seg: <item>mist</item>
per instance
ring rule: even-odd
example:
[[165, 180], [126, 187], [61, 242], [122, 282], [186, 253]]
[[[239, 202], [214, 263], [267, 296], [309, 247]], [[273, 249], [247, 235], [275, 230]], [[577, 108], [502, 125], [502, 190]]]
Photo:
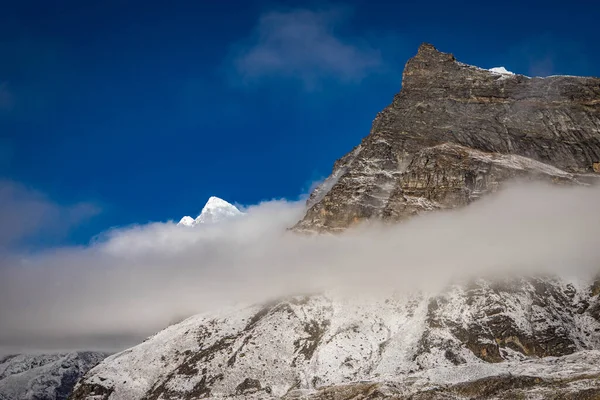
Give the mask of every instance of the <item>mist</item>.
[[584, 281], [591, 279], [600, 269], [600, 187], [564, 187], [521, 182], [461, 209], [427, 214], [400, 224], [365, 223], [343, 234], [305, 235], [287, 230], [304, 215], [304, 202], [270, 201], [246, 208], [244, 216], [213, 225], [182, 227], [171, 221], [116, 229], [100, 234], [88, 246], [59, 248], [36, 253], [14, 253], [0, 260], [0, 351], [91, 349], [114, 351], [136, 344], [152, 333], [193, 314], [294, 294], [336, 291], [354, 296], [418, 290], [438, 291], [453, 281], [491, 276], [500, 278], [532, 274], [559, 274]]

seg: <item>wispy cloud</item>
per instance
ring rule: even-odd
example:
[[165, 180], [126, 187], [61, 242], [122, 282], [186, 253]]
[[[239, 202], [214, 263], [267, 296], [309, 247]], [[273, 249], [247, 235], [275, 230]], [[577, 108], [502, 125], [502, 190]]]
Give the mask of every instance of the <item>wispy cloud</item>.
[[[89, 246], [48, 251], [36, 254], [21, 254], [0, 262], [0, 344], [16, 346], [83, 346], [74, 339], [88, 337], [87, 347], [106, 346], [107, 341], [120, 346], [132, 345], [139, 338], [185, 316], [226, 306], [232, 303], [262, 301], [272, 296], [332, 289], [349, 291], [352, 295], [421, 289], [435, 291], [452, 280], [493, 274], [504, 278], [512, 274], [541, 273], [565, 273], [582, 276], [597, 271], [600, 255], [596, 240], [600, 235], [600, 215], [597, 211], [598, 188], [565, 188], [531, 184], [526, 186], [517, 186], [459, 210], [430, 214], [395, 226], [367, 225], [341, 235], [305, 236], [286, 231], [303, 213], [303, 204], [275, 201], [247, 208], [245, 216], [219, 224], [187, 229], [172, 222], [148, 224], [109, 231]], [[68, 342], [56, 340], [69, 336]]]
[[346, 9], [336, 8], [316, 11], [305, 9], [269, 12], [261, 16], [253, 33], [237, 50], [234, 61], [236, 72], [247, 83], [270, 77], [289, 78], [300, 80], [308, 88], [315, 88], [325, 80], [330, 79], [347, 83], [360, 81], [369, 74], [382, 67], [383, 62], [380, 51], [374, 48], [361, 38], [343, 36], [335, 30], [347, 23], [349, 15]]
[[72, 228], [89, 218], [95, 215], [100, 211], [98, 207], [91, 203], [83, 202], [70, 205], [59, 205], [40, 192], [13, 181], [5, 180], [0, 180], [0, 233], [0, 250], [13, 246], [17, 246], [28, 240], [43, 237], [59, 237], [65, 234]]

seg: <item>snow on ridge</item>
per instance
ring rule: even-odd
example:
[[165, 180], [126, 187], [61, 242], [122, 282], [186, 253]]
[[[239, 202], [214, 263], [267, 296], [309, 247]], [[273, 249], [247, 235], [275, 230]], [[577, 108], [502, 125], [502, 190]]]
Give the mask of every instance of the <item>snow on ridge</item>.
[[497, 81], [500, 81], [508, 79], [516, 75], [515, 74], [514, 72], [508, 71], [505, 67], [501, 66], [502, 67], [496, 67], [488, 69], [488, 71], [495, 75], [500, 76]]
[[507, 70], [505, 67], [501, 66], [499, 67], [494, 67], [489, 69], [490, 72], [498, 74], [509, 75], [514, 75], [516, 74], [512, 72]]
[[497, 80], [501, 81], [517, 75], [524, 78], [531, 79], [531, 77], [524, 75], [515, 73], [506, 69], [504, 66], [499, 67], [495, 67], [487, 69], [457, 61], [455, 61], [456, 64], [462, 67], [473, 69], [490, 73], [499, 77]]

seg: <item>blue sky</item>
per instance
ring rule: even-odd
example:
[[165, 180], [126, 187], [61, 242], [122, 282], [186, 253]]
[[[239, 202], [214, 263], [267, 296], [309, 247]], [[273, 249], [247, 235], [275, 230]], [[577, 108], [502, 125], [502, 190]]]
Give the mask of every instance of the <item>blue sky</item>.
[[600, 45], [597, 29], [600, 6], [587, 1], [501, 2], [425, 2], [357, 1], [349, 2], [266, 1], [212, 2], [85, 1], [29, 1], [4, 4], [0, 18], [0, 215], [11, 233], [0, 233], [0, 242], [27, 240], [36, 245], [78, 244], [111, 227], [196, 215], [211, 194], [239, 204], [255, 204], [264, 199], [280, 198], [295, 199], [330, 172], [333, 162], [366, 137], [375, 114], [388, 104], [400, 88], [403, 65], [425, 40], [465, 62], [483, 67], [504, 66], [511, 71], [531, 75], [600, 75]]

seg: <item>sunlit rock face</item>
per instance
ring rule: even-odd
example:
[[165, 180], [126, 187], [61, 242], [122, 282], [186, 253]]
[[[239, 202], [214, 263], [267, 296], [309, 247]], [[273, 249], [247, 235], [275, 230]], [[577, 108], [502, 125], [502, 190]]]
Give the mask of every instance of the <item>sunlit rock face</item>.
[[335, 163], [332, 174], [309, 198], [307, 215], [294, 228], [301, 231], [340, 231], [367, 218], [397, 221], [427, 211], [463, 206], [488, 193], [496, 191], [507, 180], [532, 178], [561, 183], [587, 183], [598, 180], [600, 167], [600, 79], [566, 76], [531, 78], [502, 71], [497, 68], [487, 70], [460, 63], [450, 54], [440, 52], [428, 44], [423, 44], [415, 57], [408, 61], [403, 74], [402, 89], [389, 106], [377, 115], [369, 135], [350, 153]]

